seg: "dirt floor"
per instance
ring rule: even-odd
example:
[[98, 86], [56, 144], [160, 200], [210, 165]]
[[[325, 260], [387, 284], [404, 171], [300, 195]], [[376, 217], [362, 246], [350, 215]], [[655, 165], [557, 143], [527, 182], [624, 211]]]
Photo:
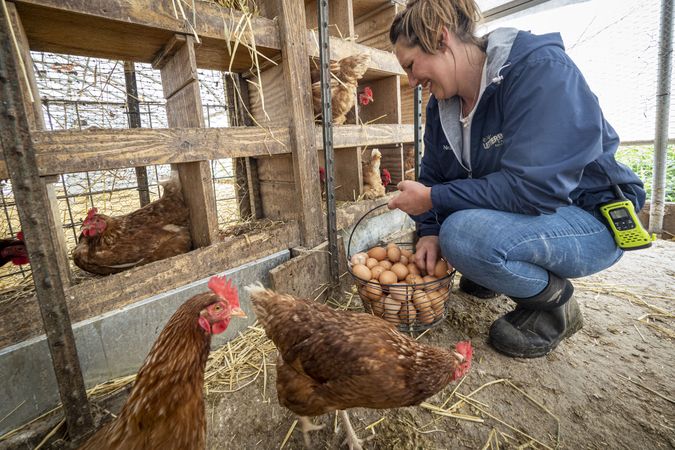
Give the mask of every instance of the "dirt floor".
[[[382, 410], [355, 409], [350, 411], [353, 425], [361, 437], [374, 436], [364, 444], [364, 449], [479, 449], [484, 448], [653, 449], [675, 448], [675, 315], [674, 295], [675, 279], [675, 241], [659, 241], [652, 249], [627, 253], [617, 265], [602, 273], [575, 281], [576, 294], [585, 318], [585, 327], [547, 357], [532, 360], [507, 358], [493, 351], [485, 342], [489, 325], [513, 306], [504, 296], [489, 300], [477, 300], [456, 291], [447, 321], [422, 336], [420, 341], [445, 346], [470, 337], [474, 346], [474, 366], [459, 386], [455, 382], [427, 402], [448, 409], [465, 396], [471, 396], [452, 411], [461, 418], [436, 415], [422, 407]], [[287, 449], [304, 449], [301, 432], [296, 428], [285, 440], [295, 420], [295, 415], [277, 405], [274, 370], [270, 371], [247, 386], [233, 393], [209, 392], [207, 396], [208, 448], [217, 449]], [[328, 425], [311, 435], [316, 449], [338, 449], [344, 437], [343, 425], [331, 414], [315, 418], [314, 422]], [[276, 355], [272, 353], [267, 360], [272, 364]]]

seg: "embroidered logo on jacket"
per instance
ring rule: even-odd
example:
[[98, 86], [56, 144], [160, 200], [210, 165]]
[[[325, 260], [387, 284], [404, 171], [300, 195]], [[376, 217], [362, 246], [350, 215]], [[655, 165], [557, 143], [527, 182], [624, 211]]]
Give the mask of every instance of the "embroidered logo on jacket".
[[484, 149], [487, 150], [493, 147], [499, 147], [503, 145], [503, 133], [498, 133], [494, 135], [490, 135], [483, 137], [482, 142]]

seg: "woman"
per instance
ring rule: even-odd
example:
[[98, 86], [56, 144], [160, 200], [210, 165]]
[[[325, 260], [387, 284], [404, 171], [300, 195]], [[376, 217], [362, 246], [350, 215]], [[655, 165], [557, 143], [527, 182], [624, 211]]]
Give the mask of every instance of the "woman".
[[645, 201], [644, 185], [631, 170], [615, 161], [614, 155], [620, 141], [615, 131], [605, 120], [597, 99], [564, 49], [559, 33], [539, 36], [513, 29], [498, 29], [479, 39], [473, 34], [481, 13], [473, 0], [413, 0], [395, 18], [390, 29], [390, 39], [411, 86], [428, 86], [432, 95], [427, 106], [424, 155], [418, 182], [402, 181], [398, 186], [400, 194], [390, 201], [389, 208], [399, 208], [416, 219], [418, 238], [416, 260], [430, 269], [440, 253], [464, 275], [459, 287], [486, 298], [495, 290], [515, 300], [517, 308], [494, 322], [488, 335], [492, 346], [506, 355], [521, 357], [542, 357], [583, 326], [582, 317], [569, 279], [589, 275], [614, 265], [622, 255], [597, 206], [615, 199], [611, 186], [617, 184], [639, 212]]

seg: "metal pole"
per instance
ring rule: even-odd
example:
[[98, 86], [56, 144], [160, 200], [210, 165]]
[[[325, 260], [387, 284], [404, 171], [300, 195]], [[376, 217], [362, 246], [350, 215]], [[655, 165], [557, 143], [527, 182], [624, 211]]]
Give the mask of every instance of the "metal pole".
[[414, 134], [415, 156], [415, 180], [419, 180], [419, 171], [421, 163], [423, 144], [422, 107], [423, 109], [422, 100], [422, 86], [416, 86], [414, 90]]
[[43, 212], [50, 210], [46, 184], [38, 176], [36, 158], [28, 122], [21, 95], [21, 85], [16, 64], [21, 56], [15, 53], [5, 21], [0, 28], [0, 117], [0, 138], [5, 160], [16, 198], [20, 220], [25, 234], [37, 297], [66, 420], [71, 438], [76, 441], [91, 430], [93, 423], [65, 298], [63, 282], [60, 276], [54, 244], [50, 238], [50, 215]]
[[656, 100], [656, 116], [653, 177], [649, 227], [650, 231], [660, 235], [662, 232], [665, 209], [666, 179], [666, 165], [668, 141], [670, 105], [670, 96], [673, 50], [673, 0], [662, 0], [661, 5], [659, 60]]
[[328, 12], [328, 0], [318, 0], [318, 16], [320, 67], [320, 75], [322, 98], [323, 143], [325, 157], [327, 216], [327, 225], [329, 252], [329, 267], [332, 284], [337, 287], [339, 283], [339, 270], [337, 241], [336, 206], [334, 182], [334, 159], [332, 127], [332, 99], [330, 87], [330, 55], [328, 25], [329, 21]]
[[[139, 103], [136, 77], [135, 72], [135, 64], [131, 61], [125, 61], [124, 66], [128, 115], [128, 120], [129, 128], [141, 128], [140, 110]], [[145, 166], [135, 168], [137, 183], [137, 188], [139, 193], [140, 205], [145, 207], [150, 201], [147, 171]]]

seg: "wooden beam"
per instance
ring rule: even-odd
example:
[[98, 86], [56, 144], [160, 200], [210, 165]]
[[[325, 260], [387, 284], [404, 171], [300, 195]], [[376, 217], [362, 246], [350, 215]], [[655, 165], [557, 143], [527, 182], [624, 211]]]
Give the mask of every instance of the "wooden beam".
[[[353, 0], [332, 0], [328, 2], [329, 11], [328, 9], [329, 26], [328, 30], [330, 35], [342, 39], [353, 38], [355, 33], [354, 18], [352, 13], [353, 7]], [[313, 30], [318, 29], [318, 2], [314, 0], [305, 1], [306, 23], [308, 29]]]
[[[333, 144], [334, 148], [340, 148], [362, 146], [372, 146], [411, 142], [414, 140], [414, 130], [412, 125], [386, 124], [379, 124], [375, 125], [344, 125], [333, 127]], [[318, 125], [315, 129], [316, 148], [323, 149], [322, 129]]]
[[[35, 154], [30, 136], [30, 128], [22, 97], [21, 81], [19, 77], [21, 54], [17, 52], [6, 21], [2, 19], [0, 30], [0, 125], [0, 137], [27, 245], [38, 302], [44, 328], [70, 436], [75, 441], [89, 432], [93, 425], [68, 310], [55, 247], [50, 230], [53, 225], [49, 219], [52, 215], [43, 213], [50, 210], [49, 197], [44, 181], [39, 178]], [[35, 319], [38, 308], [34, 308], [34, 315], [17, 317], [17, 322], [29, 322], [34, 326], [41, 326]], [[25, 320], [29, 316], [34, 320]]]
[[[161, 57], [155, 60], [156, 67], [160, 67], [164, 95], [167, 100], [166, 107], [169, 127], [204, 127], [204, 121], [200, 94], [194, 45], [196, 40], [191, 36], [177, 36], [173, 37], [167, 44], [161, 53]], [[184, 198], [190, 212], [190, 228], [193, 244], [196, 248], [207, 246], [215, 241], [218, 227], [215, 205], [215, 196], [210, 165], [208, 160], [176, 164], [179, 174]]]
[[318, 178], [319, 174], [316, 148], [315, 144], [313, 110], [310, 93], [311, 88], [307, 40], [307, 31], [305, 27], [304, 3], [296, 0], [278, 0], [279, 24], [283, 58], [282, 63], [285, 85], [287, 89], [288, 107], [288, 119], [291, 132], [291, 145], [293, 149], [293, 166], [296, 194], [295, 203], [301, 227], [303, 246], [311, 248], [320, 243], [323, 235], [321, 198]]
[[250, 20], [252, 26], [240, 29], [239, 36], [233, 33], [244, 17], [241, 12], [222, 7], [213, 2], [182, 2], [188, 20], [176, 16], [174, 10], [175, 2], [169, 1], [128, 0], [124, 1], [94, 0], [17, 0], [16, 4], [25, 25], [32, 50], [151, 63], [155, 55], [174, 34], [199, 35], [202, 46], [197, 54], [197, 67], [228, 71], [231, 59], [235, 71], [247, 70], [251, 65], [251, 55], [246, 45], [239, 45], [234, 56], [230, 52], [228, 42], [240, 41], [251, 46], [254, 41], [256, 50], [267, 57], [273, 57], [279, 53], [280, 45], [278, 27], [273, 20], [255, 15], [243, 20]]
[[[23, 94], [24, 108], [32, 135], [34, 131], [45, 130], [45, 123], [40, 98], [40, 94], [36, 80], [26, 34], [14, 4], [8, 3], [7, 7], [14, 32], [20, 49], [25, 71], [25, 76], [19, 75]], [[56, 191], [52, 180], [44, 177], [41, 179], [45, 184], [51, 214], [48, 216], [50, 239], [54, 242], [57, 260], [57, 265], [62, 282], [66, 286], [70, 284], [71, 280], [70, 265], [68, 257], [68, 249], [66, 244]]]
[[[371, 58], [368, 68], [368, 72], [364, 76], [362, 80], [367, 81], [380, 78], [391, 75], [406, 75], [392, 52], [380, 50], [352, 42], [336, 38], [330, 38], [330, 54], [331, 60], [338, 60], [354, 54], [365, 53], [369, 54]], [[319, 58], [318, 38], [318, 34], [310, 29], [307, 33], [307, 52], [310, 57]]]
[[[291, 222], [229, 238], [205, 248], [195, 250], [188, 253], [152, 263], [117, 274], [93, 279], [71, 287], [66, 290], [66, 298], [73, 322], [78, 322], [134, 303], [157, 294], [168, 291], [227, 269], [235, 268], [241, 265], [300, 244], [298, 223]], [[0, 348], [17, 343], [42, 333], [41, 324], [34, 320], [25, 320], [26, 317], [36, 317], [38, 305], [35, 298], [28, 298], [17, 304], [0, 303]]]
[[[285, 128], [232, 127], [224, 128], [115, 129], [75, 130], [31, 133], [37, 157], [38, 171], [41, 176], [78, 172], [142, 166], [156, 164], [172, 164], [217, 159], [290, 153], [289, 129]], [[8, 178], [5, 162], [0, 158], [0, 179]]]

